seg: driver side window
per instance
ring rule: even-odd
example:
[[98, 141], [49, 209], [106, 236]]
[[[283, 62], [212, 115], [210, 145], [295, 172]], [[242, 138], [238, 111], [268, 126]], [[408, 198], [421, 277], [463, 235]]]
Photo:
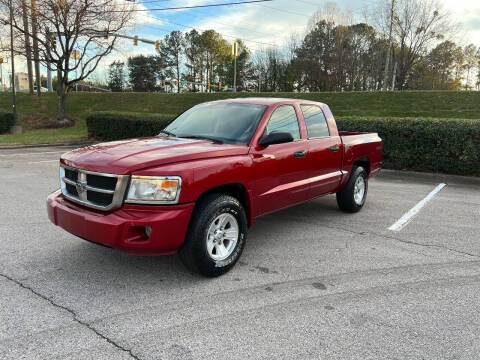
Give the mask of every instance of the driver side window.
[[283, 105], [275, 109], [270, 118], [267, 124], [265, 131], [265, 136], [273, 132], [286, 132], [290, 133], [295, 141], [300, 139], [300, 133], [298, 121], [296, 113], [294, 107], [290, 105]]

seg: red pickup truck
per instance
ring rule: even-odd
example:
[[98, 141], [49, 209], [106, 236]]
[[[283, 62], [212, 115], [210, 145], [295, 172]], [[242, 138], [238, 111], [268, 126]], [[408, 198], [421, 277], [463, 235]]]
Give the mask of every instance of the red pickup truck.
[[348, 212], [360, 211], [365, 202], [369, 179], [380, 171], [382, 152], [382, 142], [377, 133], [338, 132], [334, 118], [328, 106], [321, 103], [295, 99], [263, 98], [244, 98], [208, 102], [194, 106], [173, 120], [158, 136], [145, 138], [108, 142], [73, 150], [62, 155], [60, 161], [60, 189], [49, 196], [47, 202], [48, 214], [51, 221], [71, 233], [86, 240], [133, 254], [146, 255], [170, 254], [178, 251], [182, 260], [187, 267], [206, 276], [218, 276], [229, 270], [239, 258], [245, 245], [248, 227], [252, 226], [255, 218], [323, 195], [336, 193], [339, 208]]

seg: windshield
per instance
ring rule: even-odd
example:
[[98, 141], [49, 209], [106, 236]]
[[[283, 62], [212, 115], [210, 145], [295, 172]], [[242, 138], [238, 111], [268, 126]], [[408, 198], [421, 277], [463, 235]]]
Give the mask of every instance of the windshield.
[[208, 138], [227, 143], [242, 144], [248, 144], [263, 114], [267, 107], [263, 105], [242, 104], [232, 103], [205, 103], [194, 106], [179, 116], [170, 124], [164, 129], [169, 133], [178, 137], [187, 137]]

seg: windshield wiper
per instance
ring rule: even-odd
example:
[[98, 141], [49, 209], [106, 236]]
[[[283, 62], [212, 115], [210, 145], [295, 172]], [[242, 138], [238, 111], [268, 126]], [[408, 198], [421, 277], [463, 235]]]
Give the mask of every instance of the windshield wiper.
[[164, 134], [168, 136], [174, 137], [176, 136], [175, 134], [171, 132], [166, 130], [161, 130], [163, 131], [160, 131], [159, 135], [162, 134]]
[[218, 138], [206, 136], [200, 135], [182, 135], [178, 137], [184, 138], [197, 139], [202, 139], [209, 140], [215, 143], [222, 144], [223, 144], [223, 141], [219, 140]]

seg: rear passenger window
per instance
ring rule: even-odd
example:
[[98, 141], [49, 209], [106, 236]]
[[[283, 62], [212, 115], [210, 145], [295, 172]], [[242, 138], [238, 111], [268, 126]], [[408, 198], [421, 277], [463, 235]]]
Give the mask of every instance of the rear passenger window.
[[298, 121], [294, 107], [289, 105], [283, 105], [274, 110], [270, 118], [266, 128], [266, 134], [270, 134], [272, 132], [287, 132], [291, 134], [294, 140], [300, 139], [300, 132], [299, 128]]
[[330, 136], [328, 126], [323, 112], [320, 107], [312, 105], [301, 105], [301, 109], [304, 116], [305, 121], [309, 138], [327, 137]]

